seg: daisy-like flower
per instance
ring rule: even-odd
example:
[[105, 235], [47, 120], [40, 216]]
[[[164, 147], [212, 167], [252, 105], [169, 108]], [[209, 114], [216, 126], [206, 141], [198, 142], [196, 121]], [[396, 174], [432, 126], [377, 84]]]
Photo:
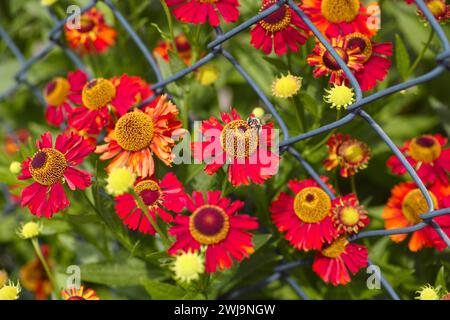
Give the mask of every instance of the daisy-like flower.
[[154, 56], [158, 55], [166, 61], [169, 62], [169, 56], [168, 51], [175, 51], [179, 57], [186, 65], [190, 65], [192, 56], [192, 49], [190, 44], [187, 38], [184, 34], [181, 34], [176, 36], [174, 40], [176, 48], [176, 50], [173, 49], [173, 42], [167, 40], [163, 41], [159, 41], [157, 47], [153, 51]]
[[[394, 229], [407, 227], [415, 225], [423, 221], [420, 216], [428, 211], [428, 206], [425, 198], [414, 182], [405, 182], [397, 185], [391, 190], [391, 196], [388, 201], [386, 206], [383, 211], [382, 217], [385, 221], [385, 229]], [[415, 252], [425, 247], [434, 247], [441, 251], [447, 246], [431, 226], [427, 226], [417, 231], [413, 232], [408, 244], [409, 250]], [[450, 192], [450, 190], [442, 190], [443, 186], [438, 184], [428, 189], [434, 204], [435, 209], [440, 209], [441, 201], [444, 192]], [[433, 218], [441, 227], [444, 232], [450, 235], [450, 217], [445, 215]], [[389, 236], [395, 242], [402, 242], [407, 238], [408, 234], [398, 234]]]
[[240, 14], [238, 8], [239, 4], [238, 0], [164, 0], [169, 7], [173, 7], [173, 15], [179, 20], [186, 23], [201, 24], [208, 22], [211, 26], [215, 27], [219, 26], [220, 22], [219, 14], [227, 23], [236, 22]]
[[[308, 29], [304, 23], [296, 13], [285, 3], [281, 8], [258, 22], [251, 31], [251, 44], [257, 49], [261, 48], [266, 55], [268, 55], [274, 50], [277, 55], [282, 55], [286, 53], [288, 49], [294, 52], [298, 52], [298, 46], [302, 45], [306, 42]], [[263, 0], [260, 12], [267, 10], [275, 4], [278, 0]]]
[[[331, 75], [329, 82], [339, 85], [348, 83], [348, 79], [336, 60], [326, 48], [318, 41], [312, 53], [307, 57], [307, 63], [315, 67], [313, 74], [314, 77], [325, 76]], [[343, 36], [338, 36], [330, 39], [330, 42], [334, 49], [353, 73], [355, 73], [363, 70], [364, 57], [360, 52], [359, 48], [355, 47], [349, 47], [346, 38]]]
[[341, 236], [316, 254], [312, 267], [313, 270], [324, 282], [333, 284], [334, 286], [348, 284], [351, 280], [350, 273], [354, 275], [362, 268], [366, 267], [368, 264], [368, 251], [365, 246], [352, 243], [349, 243], [345, 236]]
[[19, 283], [15, 284], [11, 282], [9, 282], [9, 283], [5, 285], [0, 287], [0, 301], [3, 300], [17, 300], [21, 291], [21, 288]]
[[364, 206], [360, 204], [355, 194], [348, 194], [348, 195], [336, 198], [332, 200], [332, 207], [331, 209], [333, 222], [335, 226], [339, 233], [348, 234], [352, 234], [357, 233], [363, 228], [369, 224], [369, 218], [367, 215], [367, 211]]
[[275, 174], [278, 167], [279, 160], [279, 156], [272, 151], [273, 139], [273, 123], [262, 124], [259, 126], [253, 126], [247, 121], [242, 119], [235, 109], [231, 109], [231, 113], [221, 113], [222, 123], [214, 117], [202, 122], [201, 130], [203, 141], [197, 141], [192, 143], [193, 155], [195, 159], [207, 162], [204, 170], [207, 174], [212, 175], [225, 164], [229, 164], [228, 169], [228, 180], [233, 186], [242, 185], [248, 185], [251, 181], [257, 184], [261, 184]]
[[333, 134], [329, 139], [327, 143], [328, 149], [328, 157], [324, 162], [325, 169], [329, 171], [339, 166], [340, 166], [340, 175], [346, 178], [355, 175], [360, 170], [366, 168], [371, 157], [371, 152], [369, 148], [365, 143], [353, 138], [349, 134], [343, 135], [339, 133], [337, 134]]
[[69, 115], [69, 126], [79, 131], [85, 132], [88, 134], [98, 134], [104, 128], [110, 124], [110, 109], [120, 115], [125, 114], [135, 103], [139, 90], [139, 86], [134, 78], [124, 74], [119, 78], [111, 79], [97, 78], [92, 80], [85, 84], [82, 90], [82, 106], [73, 108]]
[[[320, 250], [324, 243], [329, 243], [339, 235], [333, 224], [331, 213], [332, 201], [328, 194], [312, 179], [300, 180], [289, 180], [288, 185], [294, 196], [287, 193], [281, 192], [277, 198], [271, 203], [270, 210], [273, 222], [281, 233], [286, 232], [284, 236], [296, 249], [307, 251], [313, 249]], [[326, 177], [321, 178], [324, 182], [328, 181]], [[332, 190], [332, 185], [327, 186]]]
[[229, 269], [232, 265], [232, 258], [239, 262], [254, 252], [254, 246], [252, 243], [252, 235], [247, 231], [259, 228], [256, 218], [236, 213], [244, 207], [244, 203], [240, 201], [232, 201], [227, 198], [221, 198], [221, 191], [208, 191], [206, 195], [206, 202], [201, 192], [193, 192], [192, 199], [188, 197], [187, 208], [191, 214], [189, 216], [181, 215], [177, 215], [174, 220], [175, 225], [169, 229], [168, 234], [176, 237], [176, 241], [168, 250], [169, 254], [173, 255], [179, 253], [179, 251], [190, 252], [198, 252], [201, 247], [206, 247], [205, 255], [206, 265], [205, 272], [212, 273], [218, 270]]
[[373, 89], [376, 85], [378, 80], [380, 82], [384, 80], [388, 73], [392, 63], [387, 57], [392, 56], [393, 51], [393, 47], [392, 43], [377, 43], [373, 41], [368, 37], [361, 33], [351, 33], [346, 36], [347, 49], [354, 50], [356, 49], [357, 53], [363, 56], [363, 60], [359, 62], [363, 64], [362, 70], [355, 70], [355, 76], [363, 91], [367, 91]]
[[204, 272], [205, 268], [205, 264], [203, 256], [198, 252], [183, 252], [176, 255], [175, 259], [171, 268], [175, 275], [175, 279], [183, 282], [190, 283], [191, 281], [199, 279], [200, 274]]
[[41, 217], [51, 218], [53, 214], [65, 209], [70, 204], [64, 191], [63, 182], [72, 190], [78, 189], [83, 190], [91, 185], [91, 174], [83, 170], [74, 167], [78, 165], [90, 154], [94, 151], [94, 147], [86, 140], [82, 137], [74, 134], [68, 135], [62, 134], [58, 135], [54, 146], [53, 146], [51, 133], [47, 132], [41, 136], [41, 140], [37, 140], [36, 145], [38, 150], [33, 156], [22, 163], [22, 173], [18, 178], [21, 180], [34, 179], [33, 183], [22, 190], [21, 197], [21, 207], [27, 206], [32, 214]]
[[61, 295], [64, 300], [100, 300], [95, 291], [91, 289], [85, 289], [85, 287], [81, 285], [78, 289], [76, 288], [65, 289], [61, 291]]
[[[44, 300], [52, 293], [53, 289], [52, 284], [44, 267], [39, 258], [35, 258], [35, 259], [28, 262], [20, 268], [20, 280], [23, 287], [29, 291], [34, 293], [37, 300]], [[50, 258], [50, 251], [48, 245], [41, 245], [42, 254], [47, 264], [48, 264], [50, 268], [53, 264], [53, 262]]]
[[345, 84], [339, 85], [334, 84], [329, 90], [325, 89], [326, 95], [324, 95], [324, 102], [331, 104], [331, 108], [335, 108], [339, 111], [341, 108], [345, 109], [355, 101], [354, 97], [354, 93], [353, 89], [346, 86]]
[[289, 72], [286, 76], [282, 75], [278, 78], [275, 79], [272, 83], [272, 92], [273, 96], [280, 98], [288, 98], [292, 97], [297, 94], [300, 89], [301, 89], [302, 83], [303, 78], [292, 75]]
[[[424, 182], [432, 184], [437, 181], [439, 181], [444, 184], [449, 184], [448, 173], [450, 170], [450, 148], [443, 149], [448, 140], [439, 134], [433, 135], [427, 134], [416, 138], [406, 141], [403, 148], [400, 149], [408, 161], [416, 170], [419, 176]], [[396, 156], [392, 156], [387, 160], [387, 165], [394, 174], [405, 174], [407, 171]]]
[[[180, 213], [186, 205], [186, 197], [182, 184], [173, 173], [169, 173], [160, 181], [153, 179], [141, 179], [137, 181], [134, 186], [134, 191], [141, 199], [148, 209], [150, 215], [155, 222], [157, 213], [166, 223], [172, 222], [173, 218], [167, 210]], [[115, 209], [117, 214], [127, 227], [132, 230], [139, 230], [140, 233], [155, 235], [155, 230], [145, 213], [142, 211], [133, 195], [128, 193], [115, 197]]]
[[159, 98], [155, 107], [149, 106], [142, 109], [136, 109], [121, 116], [116, 122], [115, 127], [105, 139], [106, 144], [97, 147], [96, 152], [103, 155], [99, 156], [101, 160], [108, 160], [114, 158], [106, 168], [108, 172], [114, 168], [121, 167], [126, 167], [141, 177], [149, 177], [153, 175], [155, 168], [153, 157], [154, 153], [166, 166], [171, 166], [174, 156], [171, 151], [175, 144], [175, 139], [183, 136], [186, 130], [181, 128], [182, 124], [177, 118], [179, 112], [176, 106], [164, 95]]
[[115, 40], [117, 33], [114, 28], [106, 24], [103, 14], [95, 8], [93, 8], [82, 14], [80, 18], [80, 24], [79, 29], [73, 26], [68, 24], [65, 25], [65, 33], [66, 39], [70, 47], [82, 54], [102, 53], [111, 47], [115, 45]]
[[61, 77], [57, 77], [47, 84], [44, 90], [44, 97], [47, 104], [45, 113], [45, 117], [48, 123], [55, 126], [60, 126], [67, 117], [72, 108], [71, 104], [82, 104], [81, 94], [82, 90], [87, 80], [87, 76], [82, 70], [76, 70], [78, 71], [68, 73], [67, 78]]
[[378, 30], [375, 25], [369, 22], [371, 15], [368, 9], [358, 0], [303, 0], [301, 7], [309, 17], [322, 34], [334, 34], [354, 32], [359, 32], [371, 37], [376, 34]]

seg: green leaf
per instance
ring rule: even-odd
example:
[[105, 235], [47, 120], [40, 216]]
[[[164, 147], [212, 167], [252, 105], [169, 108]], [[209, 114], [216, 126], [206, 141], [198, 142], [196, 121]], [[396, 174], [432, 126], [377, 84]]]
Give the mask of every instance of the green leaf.
[[163, 273], [157, 270], [152, 270], [152, 274], [150, 274], [150, 270], [147, 270], [145, 262], [135, 259], [129, 259], [122, 263], [115, 262], [95, 263], [81, 265], [81, 276], [83, 281], [112, 286], [122, 286], [139, 285], [143, 279], [153, 275], [153, 278], [163, 278]]
[[183, 289], [174, 285], [164, 283], [157, 281], [147, 279], [143, 279], [141, 283], [149, 294], [154, 300], [169, 300], [182, 299], [187, 296], [187, 292]]
[[438, 288], [443, 291], [447, 292], [447, 288], [444, 273], [444, 266], [441, 266], [441, 267], [437, 275], [435, 282], [435, 288]]
[[255, 245], [255, 251], [261, 248], [272, 236], [271, 234], [258, 234], [253, 237], [253, 241]]
[[398, 71], [402, 79], [405, 80], [408, 78], [408, 73], [410, 66], [410, 58], [407, 50], [401, 38], [397, 33], [396, 35], [395, 57]]

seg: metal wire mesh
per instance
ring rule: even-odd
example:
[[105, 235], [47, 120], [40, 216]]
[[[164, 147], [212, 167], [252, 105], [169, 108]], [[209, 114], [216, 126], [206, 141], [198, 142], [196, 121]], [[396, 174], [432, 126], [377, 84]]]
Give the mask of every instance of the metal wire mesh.
[[[449, 42], [444, 32], [423, 0], [415, 0], [417, 5], [438, 37], [441, 45], [441, 52], [435, 56], [436, 67], [427, 73], [416, 78], [390, 87], [365, 97], [356, 79], [346, 64], [324, 36], [301, 9], [296, 4], [294, 0], [281, 0], [268, 9], [254, 16], [224, 34], [219, 26], [215, 28], [216, 38], [207, 45], [209, 53], [192, 65], [167, 78], [163, 77], [156, 62], [146, 46], [111, 0], [102, 0], [111, 9], [117, 19], [144, 56], [156, 78], [157, 82], [150, 87], [156, 94], [142, 102], [141, 106], [150, 102], [165, 90], [166, 86], [178, 80], [219, 56], [223, 56], [241, 75], [248, 83], [264, 104], [266, 108], [273, 116], [283, 134], [283, 138], [280, 144], [280, 153], [288, 152], [297, 160], [305, 170], [327, 193], [333, 199], [335, 195], [320, 178], [318, 173], [313, 168], [292, 145], [298, 142], [329, 131], [346, 124], [357, 117], [364, 119], [387, 145], [401, 162], [426, 199], [429, 211], [421, 216], [423, 221], [413, 226], [397, 229], [364, 231], [349, 237], [349, 241], [370, 237], [412, 233], [429, 225], [434, 228], [446, 244], [450, 248], [450, 239], [433, 218], [450, 213], [450, 208], [435, 209], [432, 198], [415, 170], [381, 127], [363, 108], [365, 105], [392, 94], [418, 85], [431, 80], [445, 71], [450, 70], [450, 47]], [[230, 52], [224, 49], [222, 45], [228, 40], [281, 8], [285, 4], [289, 5], [331, 54], [345, 73], [356, 95], [356, 101], [347, 109], [348, 113], [342, 118], [313, 130], [291, 137], [285, 123], [269, 99], [251, 77]], [[33, 65], [44, 58], [56, 47], [61, 48], [77, 68], [87, 71], [81, 60], [60, 39], [65, 24], [75, 16], [70, 16], [60, 21], [50, 7], [49, 13], [55, 25], [49, 33], [49, 44], [27, 60], [5, 30], [0, 26], [0, 36], [20, 63], [21, 67], [15, 77], [15, 84], [0, 95], [0, 101], [4, 100], [22, 86], [27, 86], [44, 106], [45, 101], [40, 91], [36, 86], [28, 81], [27, 72]], [[300, 260], [291, 262], [282, 262], [274, 269], [272, 274], [254, 285], [232, 291], [226, 298], [232, 299], [246, 293], [258, 290], [277, 280], [285, 281], [295, 292], [300, 298], [309, 299], [301, 287], [289, 274], [288, 270], [312, 263], [306, 260]], [[381, 274], [380, 282], [391, 298], [398, 301], [399, 297], [390, 284]], [[99, 0], [92, 0], [90, 4], [81, 9], [81, 13], [85, 12], [96, 5]]]

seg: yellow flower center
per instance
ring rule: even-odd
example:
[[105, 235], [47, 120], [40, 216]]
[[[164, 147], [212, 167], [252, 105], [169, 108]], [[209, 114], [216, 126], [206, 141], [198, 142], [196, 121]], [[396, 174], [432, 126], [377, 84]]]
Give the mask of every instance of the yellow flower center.
[[284, 98], [289, 98], [295, 95], [300, 90], [302, 83], [302, 78], [289, 74], [278, 78], [273, 82], [272, 87], [272, 93], [275, 97]]
[[30, 163], [29, 168], [31, 174], [35, 181], [43, 185], [48, 186], [52, 185], [61, 180], [67, 167], [67, 162], [65, 156], [59, 151], [55, 149], [51, 148], [44, 148], [35, 153]]
[[332, 107], [336, 107], [338, 110], [342, 108], [346, 109], [346, 108], [354, 102], [354, 94], [353, 89], [349, 88], [344, 84], [340, 85], [334, 85], [334, 87], [328, 90], [324, 90], [329, 94], [325, 96], [324, 97], [325, 102], [330, 103], [331, 103]]
[[341, 254], [345, 252], [346, 245], [348, 244], [348, 241], [345, 236], [341, 236], [335, 240], [327, 247], [321, 251], [322, 255], [331, 259], [339, 257]]
[[135, 180], [135, 176], [129, 169], [125, 168], [117, 168], [112, 170], [109, 174], [107, 178], [107, 184], [106, 188], [109, 193], [116, 196], [124, 193], [133, 186]]
[[432, 286], [428, 284], [429, 285], [424, 286], [421, 290], [417, 292], [420, 295], [415, 299], [424, 300], [439, 300], [439, 296], [436, 290]]
[[225, 125], [221, 133], [220, 141], [223, 149], [227, 154], [233, 157], [249, 157], [257, 149], [258, 145], [258, 131], [250, 126], [246, 121], [242, 120], [234, 120]]
[[61, 77], [57, 77], [49, 83], [47, 85], [44, 91], [44, 97], [48, 105], [57, 106], [61, 105], [65, 101], [70, 90], [70, 84], [65, 78]]
[[364, 63], [368, 61], [372, 55], [373, 49], [371, 40], [366, 36], [360, 33], [355, 32], [346, 36], [347, 42], [347, 48], [355, 50], [360, 54], [364, 56], [364, 59], [359, 63]]
[[432, 14], [436, 17], [439, 17], [443, 15], [446, 11], [446, 5], [445, 1], [439, 0], [432, 0], [427, 3], [427, 5]]
[[[408, 221], [412, 224], [416, 224], [422, 221], [420, 215], [428, 212], [428, 206], [425, 198], [419, 188], [417, 188], [412, 190], [407, 194], [403, 200], [402, 205], [402, 210], [403, 214]], [[437, 200], [435, 196], [432, 192], [429, 192], [436, 209], [437, 207]]]
[[352, 207], [345, 207], [341, 210], [341, 214], [340, 216], [341, 220], [345, 225], [350, 226], [357, 224], [360, 218], [360, 214], [358, 210], [356, 208]]
[[338, 153], [343, 157], [344, 161], [345, 161], [352, 164], [360, 163], [365, 157], [366, 151], [360, 143], [353, 141], [345, 141], [339, 148]]
[[19, 285], [12, 285], [11, 283], [1, 288], [0, 289], [0, 300], [17, 300], [19, 296], [19, 294], [21, 290]]
[[437, 159], [438, 159], [441, 153], [442, 149], [440, 144], [438, 140], [434, 137], [430, 135], [425, 135], [421, 137], [412, 140], [409, 146], [409, 153], [412, 158], [417, 161], [428, 163], [432, 162]]
[[323, 0], [321, 4], [321, 11], [326, 20], [332, 23], [350, 22], [354, 21], [358, 14], [360, 9], [360, 4], [359, 0]]
[[[275, 32], [283, 30], [289, 26], [291, 22], [291, 17], [292, 13], [290, 7], [285, 4], [277, 10], [262, 20], [260, 21], [260, 25], [266, 30], [270, 32]], [[276, 3], [278, 0], [265, 0], [259, 12], [266, 10]]]
[[29, 222], [24, 225], [23, 226], [20, 232], [20, 236], [25, 239], [29, 239], [35, 237], [37, 237], [40, 233], [41, 229], [41, 225], [35, 222]]
[[200, 274], [204, 272], [204, 259], [200, 254], [191, 252], [185, 253], [184, 252], [176, 257], [172, 269], [175, 273], [175, 278], [179, 279], [179, 280], [188, 282], [188, 283], [192, 280], [198, 279]]
[[228, 216], [222, 208], [214, 205], [203, 205], [195, 210], [191, 216], [189, 222], [189, 229], [193, 238], [202, 244], [208, 245], [217, 244], [226, 238], [228, 234], [230, 226]]
[[331, 207], [331, 200], [329, 196], [320, 188], [316, 187], [307, 187], [298, 192], [295, 197], [294, 202], [294, 210], [299, 219], [306, 223], [316, 223], [321, 221], [329, 214]]
[[162, 193], [159, 186], [155, 181], [151, 180], [143, 180], [138, 183], [134, 188], [135, 192], [139, 195], [145, 204], [147, 206], [151, 207], [155, 207], [158, 205], [161, 198]]
[[149, 115], [139, 111], [134, 111], [126, 114], [119, 118], [115, 127], [115, 137], [119, 145], [125, 150], [134, 152], [139, 151], [149, 146], [154, 136], [154, 125], [152, 120]]
[[92, 111], [97, 110], [106, 106], [112, 101], [116, 94], [116, 89], [112, 82], [106, 79], [98, 78], [91, 81], [85, 85], [82, 91], [82, 101], [85, 107]]

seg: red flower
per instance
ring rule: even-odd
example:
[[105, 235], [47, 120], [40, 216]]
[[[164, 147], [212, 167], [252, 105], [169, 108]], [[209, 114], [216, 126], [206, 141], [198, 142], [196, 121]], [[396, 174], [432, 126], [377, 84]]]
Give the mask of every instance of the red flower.
[[388, 73], [391, 66], [391, 61], [385, 57], [392, 56], [393, 50], [392, 43], [377, 43], [371, 40], [366, 36], [360, 33], [352, 33], [347, 35], [346, 34], [348, 48], [353, 49], [358, 49], [358, 53], [364, 56], [362, 63], [364, 67], [360, 70], [355, 72], [355, 76], [363, 91], [367, 91], [373, 89], [376, 85], [378, 81], [383, 81]]
[[74, 72], [69, 72], [67, 78], [61, 77], [54, 78], [51, 82], [48, 83], [44, 91], [44, 96], [47, 106], [45, 116], [48, 123], [55, 126], [60, 126], [68, 114], [72, 109], [71, 104], [82, 104], [81, 94], [83, 87], [87, 80], [87, 76], [81, 69]]
[[[344, 72], [329, 51], [318, 41], [312, 53], [307, 57], [307, 63], [316, 68], [313, 71], [313, 76], [315, 77], [331, 75], [329, 82], [339, 85], [349, 82]], [[353, 73], [361, 71], [364, 67], [363, 65], [364, 57], [358, 48], [352, 48], [348, 46], [347, 39], [343, 36], [338, 36], [330, 39], [331, 45]]]
[[[420, 215], [428, 212], [428, 206], [424, 197], [414, 182], [406, 182], [396, 185], [391, 191], [391, 197], [388, 201], [387, 206], [383, 209], [382, 217], [385, 221], [385, 229], [394, 229], [412, 226], [422, 222]], [[417, 231], [413, 232], [408, 244], [408, 248], [412, 251], [417, 251], [425, 247], [434, 247], [442, 251], [446, 245], [431, 226], [427, 226]], [[450, 190], [446, 187], [440, 184], [435, 184], [429, 191], [436, 210], [439, 208], [444, 198], [443, 195], [450, 194]], [[447, 215], [433, 218], [442, 228], [444, 232], [450, 235], [450, 217]], [[400, 242], [406, 239], [409, 234], [398, 234], [390, 236], [394, 242]]]
[[251, 181], [257, 184], [261, 184], [275, 174], [278, 167], [279, 159], [279, 155], [272, 152], [273, 128], [273, 123], [264, 124], [255, 126], [251, 124], [251, 118], [247, 121], [241, 119], [234, 108], [230, 113], [221, 113], [222, 123], [214, 117], [202, 122], [201, 130], [203, 137], [203, 141], [193, 142], [191, 146], [193, 150], [193, 155], [195, 159], [206, 162], [205, 172], [210, 175], [214, 173], [225, 164], [229, 164], [228, 169], [228, 180], [235, 186], [244, 184], [248, 185]]
[[22, 190], [21, 197], [21, 207], [27, 206], [32, 214], [41, 217], [51, 218], [53, 214], [66, 208], [70, 204], [63, 189], [63, 181], [72, 190], [78, 189], [82, 190], [91, 185], [91, 174], [83, 170], [74, 168], [81, 163], [88, 155], [94, 151], [94, 147], [86, 140], [82, 137], [74, 134], [69, 135], [61, 134], [56, 138], [55, 146], [53, 147], [51, 134], [47, 131], [36, 143], [38, 150], [33, 157], [29, 158], [22, 163], [22, 174], [17, 178], [24, 180], [32, 178], [34, 182]]
[[[169, 173], [160, 181], [153, 179], [141, 179], [136, 182], [134, 188], [135, 192], [139, 195], [144, 203], [148, 208], [150, 215], [155, 222], [157, 213], [165, 222], [170, 223], [173, 219], [171, 214], [165, 210], [169, 210], [180, 213], [186, 205], [186, 197], [182, 184], [173, 173]], [[117, 215], [122, 219], [124, 223], [129, 229], [134, 230], [138, 229], [141, 233], [155, 235], [155, 230], [150, 221], [140, 208], [132, 194], [126, 194], [120, 195], [115, 198], [115, 207]]]
[[236, 22], [240, 14], [237, 8], [239, 4], [238, 0], [165, 0], [167, 5], [170, 7], [174, 7], [173, 12], [174, 16], [179, 20], [183, 22], [197, 24], [203, 24], [208, 21], [210, 25], [215, 27], [220, 24], [219, 15], [220, 14], [226, 22]]
[[368, 146], [359, 140], [353, 138], [349, 135], [343, 135], [340, 133], [331, 135], [331, 136], [327, 142], [328, 150], [328, 157], [324, 162], [324, 166], [327, 171], [332, 170], [340, 165], [340, 175], [346, 178], [355, 175], [360, 170], [366, 168], [371, 156], [371, 152]]
[[65, 33], [67, 41], [70, 47], [82, 54], [93, 53], [103, 53], [110, 47], [114, 46], [117, 33], [115, 29], [107, 25], [105, 22], [103, 14], [95, 8], [93, 8], [82, 14], [80, 20], [80, 25], [79, 29], [65, 24]]
[[[447, 139], [439, 134], [434, 135], [426, 135], [406, 141], [403, 148], [400, 149], [408, 161], [416, 170], [419, 176], [424, 182], [432, 184], [437, 181], [439, 181], [444, 184], [449, 184], [448, 173], [450, 170], [450, 148], [444, 149], [443, 148], [447, 143]], [[405, 174], [407, 170], [395, 155], [388, 158], [387, 165], [394, 174]]]
[[361, 229], [368, 225], [370, 220], [364, 207], [359, 202], [355, 194], [349, 194], [348, 195], [336, 198], [332, 200], [332, 207], [331, 209], [333, 222], [338, 232], [346, 234], [351, 234], [358, 233], [360, 229]]
[[[270, 207], [273, 222], [281, 233], [286, 232], [284, 236], [296, 249], [307, 251], [313, 249], [320, 250], [324, 243], [329, 243], [338, 236], [337, 229], [334, 228], [330, 210], [332, 205], [332, 201], [325, 191], [312, 179], [301, 180], [290, 180], [288, 184], [290, 190], [294, 193], [294, 197], [287, 193], [282, 192], [272, 203]], [[324, 182], [328, 181], [326, 177], [321, 178]], [[328, 188], [333, 188], [329, 184]]]
[[69, 114], [69, 126], [79, 131], [83, 131], [89, 134], [98, 134], [104, 128], [110, 124], [110, 115], [108, 107], [111, 106], [118, 115], [123, 115], [135, 104], [137, 95], [139, 90], [139, 84], [131, 77], [125, 74], [119, 78], [115, 78], [110, 80], [102, 78], [92, 80], [84, 85], [82, 92], [82, 106], [74, 108]]
[[240, 201], [232, 201], [229, 199], [220, 197], [221, 191], [208, 191], [206, 195], [206, 203], [201, 192], [193, 192], [192, 199], [188, 197], [187, 208], [191, 214], [190, 216], [178, 215], [175, 218], [175, 225], [168, 230], [168, 234], [176, 237], [176, 241], [168, 251], [172, 256], [181, 250], [185, 252], [191, 251], [194, 252], [199, 251], [201, 246], [206, 246], [206, 272], [213, 273], [217, 268], [221, 270], [230, 268], [232, 264], [232, 258], [238, 261], [242, 261], [246, 257], [248, 258], [250, 254], [254, 252], [254, 247], [252, 243], [252, 235], [246, 231], [257, 229], [258, 225], [256, 218], [245, 215], [240, 215], [236, 212], [244, 207], [244, 203]]
[[[353, 32], [359, 32], [371, 37], [377, 33], [379, 27], [374, 23], [370, 23], [372, 18], [373, 22], [377, 22], [376, 16], [375, 16], [358, 0], [303, 0], [302, 8], [322, 34], [330, 35], [331, 34], [342, 33], [347, 34]], [[376, 13], [377, 9], [373, 11]]]
[[[257, 23], [253, 28], [251, 32], [251, 44], [257, 49], [262, 48], [263, 52], [268, 55], [272, 52], [273, 47], [277, 55], [281, 55], [286, 53], [288, 48], [293, 52], [298, 52], [298, 44], [303, 45], [307, 38], [307, 27], [295, 12], [285, 3], [281, 8]], [[260, 12], [267, 10], [275, 4], [278, 0], [263, 0]]]
[[342, 236], [316, 254], [312, 267], [314, 272], [327, 283], [331, 283], [335, 286], [340, 285], [345, 285], [351, 281], [349, 271], [354, 275], [362, 268], [366, 267], [368, 264], [368, 251], [365, 246], [352, 243], [349, 243], [345, 236]]
[[[440, 22], [444, 22], [443, 23], [447, 22], [450, 18], [450, 5], [446, 5], [446, 0], [426, 0], [424, 1], [428, 8], [436, 19]], [[417, 11], [418, 15], [424, 17], [422, 11], [418, 9]], [[405, 0], [407, 4], [411, 4], [415, 1], [413, 0]]]

